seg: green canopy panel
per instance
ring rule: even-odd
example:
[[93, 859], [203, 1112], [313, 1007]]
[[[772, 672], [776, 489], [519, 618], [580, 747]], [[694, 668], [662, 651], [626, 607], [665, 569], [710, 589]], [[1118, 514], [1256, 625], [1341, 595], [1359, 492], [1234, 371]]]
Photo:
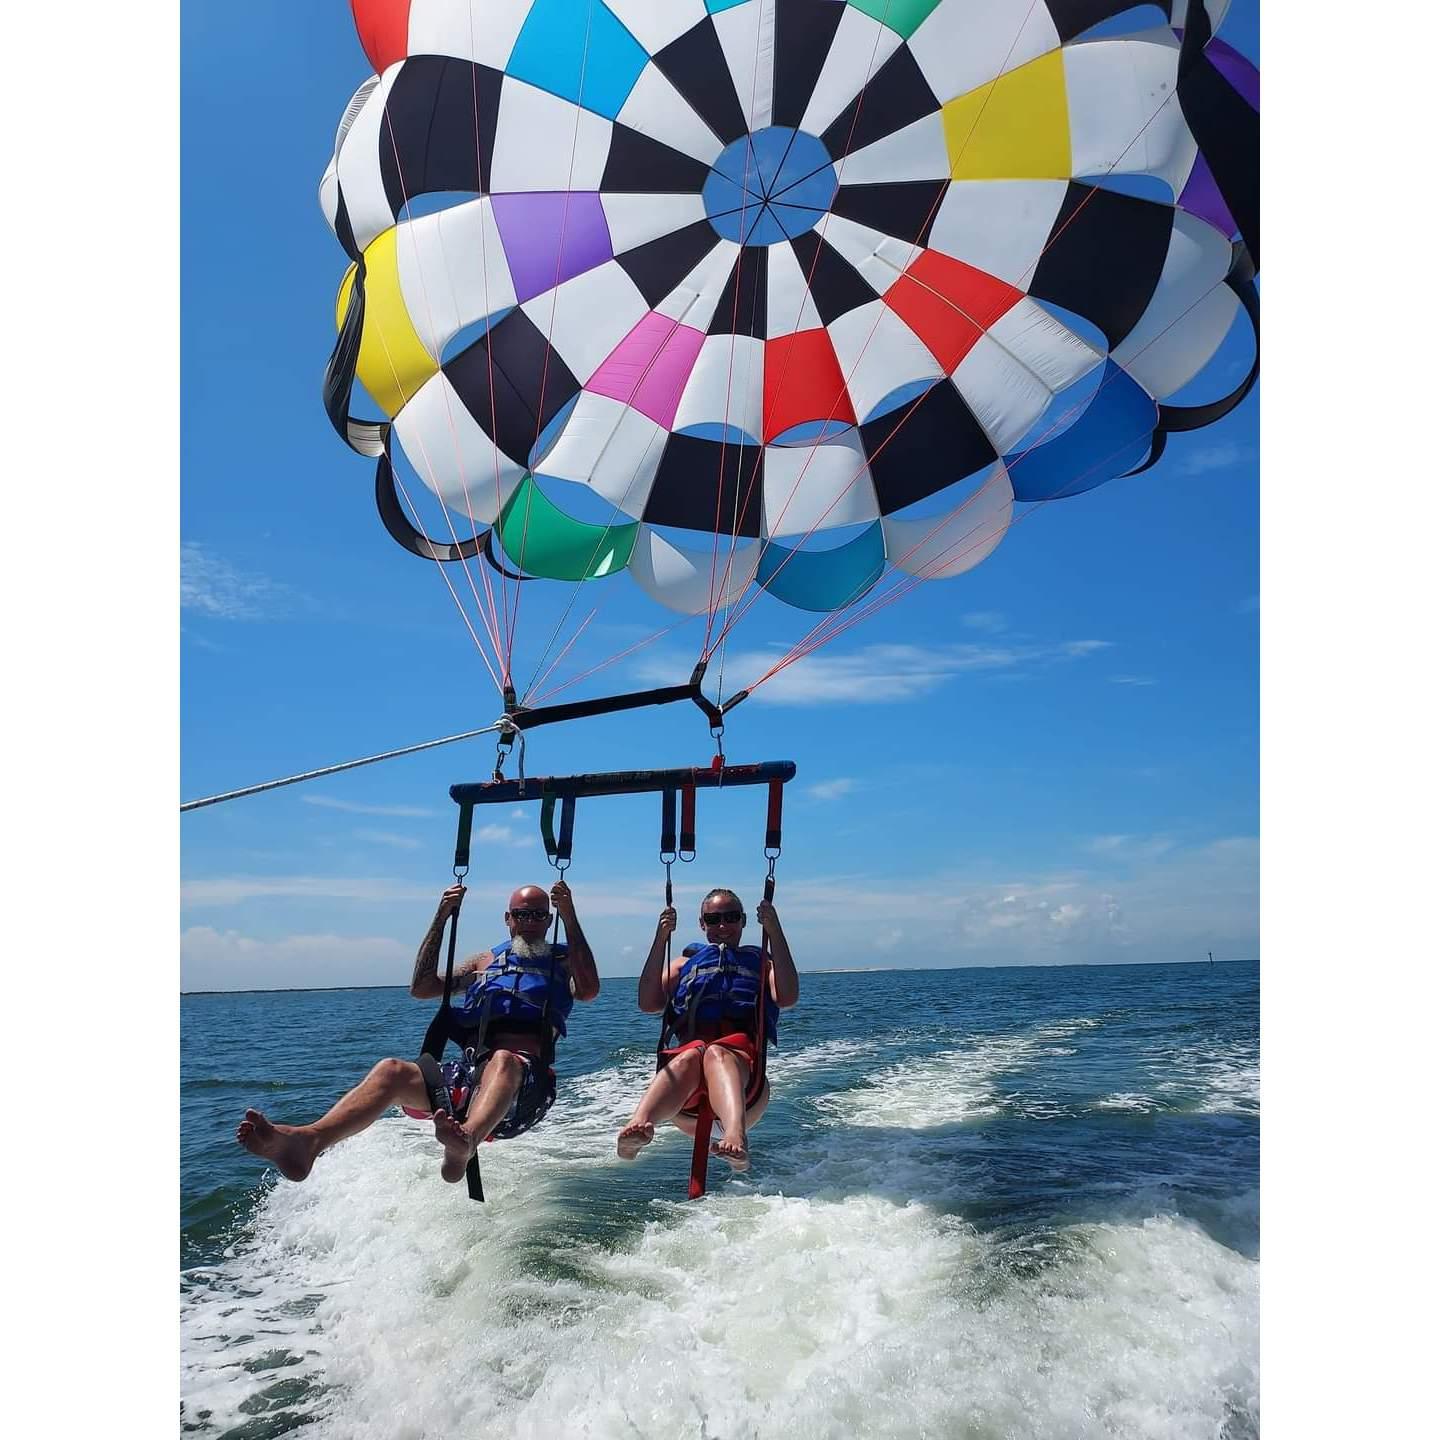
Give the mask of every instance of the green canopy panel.
[[581, 522], [568, 515], [546, 497], [531, 475], [526, 475], [506, 505], [495, 531], [505, 555], [528, 575], [559, 580], [577, 581], [603, 577], [624, 570], [630, 561], [639, 528], [639, 522], [604, 525]]

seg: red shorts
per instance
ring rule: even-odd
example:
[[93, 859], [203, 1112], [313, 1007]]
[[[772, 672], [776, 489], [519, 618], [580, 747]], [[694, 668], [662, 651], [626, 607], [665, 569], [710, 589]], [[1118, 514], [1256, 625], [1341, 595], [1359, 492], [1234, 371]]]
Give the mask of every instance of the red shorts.
[[[680, 1046], [661, 1052], [661, 1058], [666, 1062], [683, 1053], [713, 1045], [718, 1045], [735, 1053], [747, 1064], [750, 1077], [754, 1077], [756, 1062], [755, 1044], [751, 1037], [740, 1031], [713, 1038], [696, 1038]], [[706, 1091], [702, 1086], [692, 1094], [682, 1108], [682, 1113], [694, 1115], [706, 1096]], [[747, 1105], [750, 1098], [747, 1094]]]

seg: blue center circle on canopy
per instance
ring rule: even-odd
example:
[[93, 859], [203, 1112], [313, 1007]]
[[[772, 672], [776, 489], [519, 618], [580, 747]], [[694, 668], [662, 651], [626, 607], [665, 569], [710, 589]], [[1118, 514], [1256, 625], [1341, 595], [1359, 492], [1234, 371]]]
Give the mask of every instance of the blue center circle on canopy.
[[801, 235], [812, 229], [829, 210], [839, 184], [827, 146], [816, 136], [789, 126], [772, 126], [732, 141], [715, 161], [701, 193], [707, 216], [718, 235], [742, 245], [766, 246]]

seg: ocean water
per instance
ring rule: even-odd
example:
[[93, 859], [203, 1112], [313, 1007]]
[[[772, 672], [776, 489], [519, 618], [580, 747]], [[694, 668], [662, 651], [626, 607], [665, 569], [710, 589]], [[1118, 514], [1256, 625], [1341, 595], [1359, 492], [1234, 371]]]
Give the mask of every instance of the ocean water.
[[671, 1130], [632, 1164], [616, 1159], [612, 1140], [652, 1072], [656, 1021], [634, 1009], [634, 980], [610, 979], [597, 1003], [579, 1007], [559, 1057], [559, 1100], [537, 1131], [482, 1150], [486, 1205], [441, 1182], [431, 1129], [394, 1113], [321, 1158], [308, 1182], [292, 1185], [234, 1143], [233, 1129], [248, 1104], [290, 1123], [313, 1118], [384, 1054], [413, 1055], [432, 1009], [399, 989], [194, 995], [182, 998], [181, 1432], [243, 1440], [303, 1432], [313, 1440], [409, 1440], [445, 1436], [684, 1440], [1093, 1437], [1235, 1440], [1258, 1435], [1258, 966], [1235, 964], [808, 973], [770, 1061], [774, 1101], [752, 1138], [753, 1169], [743, 1177], [714, 1162], [705, 1199], [684, 1200], [690, 1142]]

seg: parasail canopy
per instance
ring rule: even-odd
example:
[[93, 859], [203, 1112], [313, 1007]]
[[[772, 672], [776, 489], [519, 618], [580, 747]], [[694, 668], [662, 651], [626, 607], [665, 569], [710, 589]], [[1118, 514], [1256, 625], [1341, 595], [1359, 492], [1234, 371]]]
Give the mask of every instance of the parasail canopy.
[[[1024, 505], [1072, 496], [1154, 462], [1168, 434], [1214, 422], [1241, 401], [1258, 373], [1199, 407], [1170, 403], [1208, 367], [1242, 311], [1255, 323], [1254, 263], [1258, 250], [1258, 73], [1214, 34], [1226, 5], [1179, 2], [1172, 12], [1109, 0], [352, 0], [358, 34], [375, 71], [346, 107], [320, 188], [323, 210], [352, 262], [340, 287], [326, 398], [332, 421], [353, 448], [376, 457], [378, 506], [390, 533], [418, 555], [477, 567], [471, 586], [502, 684], [507, 684], [521, 578], [581, 584], [626, 574], [663, 608], [709, 618], [702, 659], [759, 593], [823, 617], [799, 654], [920, 581], [961, 575], [994, 551]], [[406, 470], [443, 502], [427, 526]], [[357, 382], [381, 418], [353, 414]]]

